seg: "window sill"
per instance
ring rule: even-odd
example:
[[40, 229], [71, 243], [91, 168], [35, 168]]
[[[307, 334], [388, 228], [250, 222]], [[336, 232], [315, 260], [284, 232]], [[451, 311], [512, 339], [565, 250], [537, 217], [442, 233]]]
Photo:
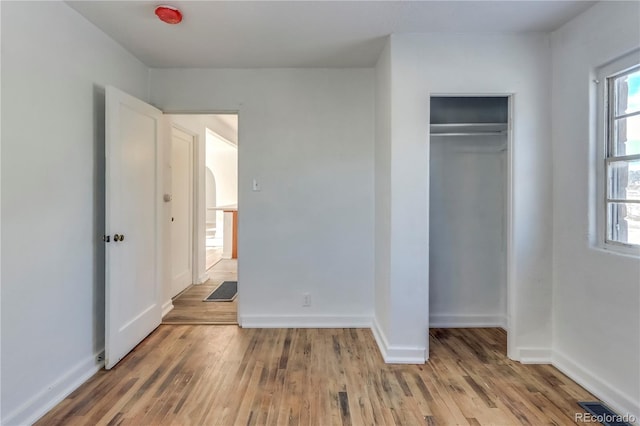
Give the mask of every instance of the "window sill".
[[615, 255], [625, 257], [636, 260], [640, 260], [640, 248], [614, 244], [606, 243], [602, 244], [591, 246], [591, 248], [597, 251], [611, 255]]

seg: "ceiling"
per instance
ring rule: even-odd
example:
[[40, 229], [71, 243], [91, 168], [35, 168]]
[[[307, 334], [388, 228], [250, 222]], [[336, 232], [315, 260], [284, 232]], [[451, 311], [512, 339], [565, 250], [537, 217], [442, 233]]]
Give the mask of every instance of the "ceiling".
[[[593, 5], [593, 1], [328, 1], [166, 1], [66, 1], [69, 5], [118, 42], [148, 66], [156, 68], [195, 67], [210, 68], [331, 67], [369, 67], [374, 65], [384, 45], [385, 36], [393, 33], [446, 32], [520, 33], [552, 31]], [[185, 18], [181, 24], [169, 25], [161, 22], [154, 15], [155, 6], [166, 2], [180, 8]]]

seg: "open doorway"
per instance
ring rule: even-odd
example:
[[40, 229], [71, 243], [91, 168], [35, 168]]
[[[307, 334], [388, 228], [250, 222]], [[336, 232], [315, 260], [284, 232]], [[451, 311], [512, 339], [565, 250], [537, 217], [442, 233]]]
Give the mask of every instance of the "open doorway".
[[476, 345], [475, 349], [507, 356], [508, 322], [508, 239], [510, 223], [510, 153], [511, 148], [510, 119], [510, 96], [457, 96], [432, 96], [430, 103], [430, 222], [429, 323], [433, 350], [439, 350], [438, 341], [447, 340]]
[[[192, 238], [191, 253], [193, 272], [190, 282], [171, 286], [169, 295], [172, 305], [164, 311], [163, 324], [237, 324], [237, 303], [235, 299], [229, 302], [205, 301], [210, 294], [226, 282], [234, 282], [237, 289], [237, 258], [238, 118], [237, 114], [170, 114], [169, 118], [172, 130], [170, 167], [171, 171], [171, 278], [178, 277], [186, 259], [183, 248], [187, 244], [176, 244], [187, 239], [189, 232]], [[183, 172], [186, 153], [185, 149], [180, 149], [180, 134], [176, 129], [193, 135], [194, 147], [192, 156], [194, 167], [194, 172]], [[183, 181], [190, 179], [192, 183], [193, 203], [192, 225], [189, 231], [181, 215], [186, 214], [186, 208], [181, 207], [189, 197], [184, 194], [190, 189]]]

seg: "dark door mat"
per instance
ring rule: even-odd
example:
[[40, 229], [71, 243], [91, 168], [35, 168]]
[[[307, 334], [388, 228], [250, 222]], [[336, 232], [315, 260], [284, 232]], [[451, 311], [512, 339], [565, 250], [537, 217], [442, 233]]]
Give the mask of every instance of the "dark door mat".
[[[631, 426], [629, 422], [629, 416], [623, 416], [616, 413], [599, 401], [594, 401], [592, 402], [577, 402], [581, 407], [589, 413], [582, 418], [577, 417], [583, 413], [576, 413], [576, 418], [578, 420], [591, 423], [595, 420], [605, 426]], [[585, 418], [590, 415], [589, 419]]]
[[237, 281], [225, 281], [219, 286], [208, 296], [202, 301], [225, 302], [230, 302], [234, 300], [237, 294]]

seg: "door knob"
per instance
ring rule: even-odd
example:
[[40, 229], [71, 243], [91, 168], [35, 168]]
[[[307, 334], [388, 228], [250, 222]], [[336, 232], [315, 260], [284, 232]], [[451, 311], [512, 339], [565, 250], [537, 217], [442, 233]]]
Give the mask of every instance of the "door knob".
[[124, 239], [124, 235], [122, 234], [123, 235], [117, 234], [115, 234], [113, 238], [113, 240], [116, 242], [125, 240]]

